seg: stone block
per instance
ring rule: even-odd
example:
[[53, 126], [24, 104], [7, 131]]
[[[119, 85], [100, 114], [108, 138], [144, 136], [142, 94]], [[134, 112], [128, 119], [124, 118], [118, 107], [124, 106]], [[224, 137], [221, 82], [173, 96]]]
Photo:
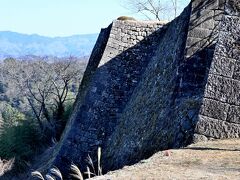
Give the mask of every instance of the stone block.
[[147, 35], [146, 32], [142, 32], [142, 36], [146, 36]]
[[189, 30], [188, 36], [190, 37], [201, 38], [202, 39], [210, 36], [212, 32], [211, 30], [200, 28], [196, 28], [194, 29], [190, 31]]
[[236, 105], [240, 105], [240, 92], [239, 94], [240, 90], [240, 81], [236, 80], [232, 80], [231, 85], [231, 94], [228, 100], [229, 103]]
[[235, 64], [233, 76], [233, 79], [240, 80], [240, 61], [236, 61]]
[[206, 136], [198, 134], [194, 134], [193, 137], [193, 143], [203, 142], [208, 141], [208, 138]]
[[228, 113], [227, 120], [228, 122], [233, 123], [240, 124], [240, 106], [232, 106], [234, 105], [230, 106]]
[[219, 8], [218, 9], [224, 10], [226, 2], [226, 0], [218, 0], [218, 6]]
[[137, 38], [136, 36], [137, 40], [141, 41], [142, 40], [145, 38], [142, 36], [137, 36]]
[[216, 139], [223, 138], [239, 138], [240, 136], [240, 125], [231, 123], [228, 122], [215, 119], [200, 115], [199, 118], [199, 120], [195, 129], [195, 132], [202, 135], [209, 137], [218, 138]]
[[228, 78], [223, 77], [216, 75], [209, 74], [208, 80], [207, 81], [206, 88], [205, 92], [204, 97], [212, 99], [221, 101], [222, 102], [228, 102], [232, 92], [231, 93], [232, 85], [232, 80]]
[[240, 4], [239, 0], [227, 0], [226, 7], [225, 9], [227, 14], [237, 16], [239, 17], [240, 15]]
[[221, 120], [226, 120], [227, 118], [228, 110], [230, 105], [226, 103], [224, 103], [214, 100], [204, 98], [203, 101], [203, 103], [200, 110], [200, 114], [205, 116]]
[[211, 11], [207, 10], [203, 10], [201, 15], [201, 12], [197, 12], [191, 16], [190, 21], [190, 25], [192, 28], [195, 27], [193, 28], [197, 27], [197, 28], [201, 27], [201, 24], [207, 21], [214, 21], [213, 19], [214, 15], [214, 11], [210, 10]]
[[[231, 77], [232, 77], [235, 70], [234, 71], [236, 61], [234, 59], [223, 57], [225, 56], [221, 56], [217, 54], [215, 54], [215, 55], [212, 62], [210, 69], [210, 70], [209, 74], [210, 73], [222, 76]], [[240, 78], [240, 73], [239, 76]], [[240, 69], [239, 70], [240, 72]]]
[[200, 26], [200, 28], [209, 29], [213, 30], [215, 28], [215, 24], [213, 20], [212, 19], [208, 19], [208, 20], [202, 22]]
[[187, 39], [187, 43], [186, 41], [187, 46], [191, 47], [192, 46], [196, 46], [200, 43], [202, 39], [201, 38], [189, 37]]
[[230, 33], [222, 32], [219, 35], [218, 45], [216, 47], [216, 53], [217, 53], [221, 56], [222, 56], [233, 59], [240, 61], [240, 49], [238, 47], [236, 43], [237, 40], [235, 40], [228, 35]]
[[111, 57], [113, 57], [119, 54], [119, 49], [118, 51], [119, 47], [119, 46], [116, 48], [108, 46], [105, 50], [104, 55], [111, 55]]
[[122, 36], [121, 42], [127, 43], [128, 41], [128, 39], [125, 35], [123, 38]]
[[224, 13], [224, 11], [222, 10], [215, 10], [214, 13], [214, 19], [215, 21], [219, 21], [222, 20]]

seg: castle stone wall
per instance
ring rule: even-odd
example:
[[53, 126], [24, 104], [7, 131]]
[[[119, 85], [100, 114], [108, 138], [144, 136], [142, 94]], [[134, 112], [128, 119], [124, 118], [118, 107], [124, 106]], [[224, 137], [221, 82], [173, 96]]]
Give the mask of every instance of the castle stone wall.
[[[113, 58], [130, 48], [136, 45], [139, 46], [138, 43], [148, 37], [150, 38], [150, 35], [155, 32], [161, 27], [163, 26], [163, 23], [156, 21], [128, 21], [117, 20], [113, 21], [112, 27], [108, 41], [107, 46], [105, 50], [101, 61], [99, 65], [100, 66], [104, 64]], [[156, 43], [153, 39], [152, 44], [152, 46], [156, 46]], [[141, 48], [137, 49], [141, 51]], [[138, 53], [137, 50], [136, 53]]]
[[55, 151], [50, 165], [55, 165], [61, 170], [66, 178], [69, 171], [69, 166], [73, 161], [84, 172], [86, 168], [85, 158], [89, 155], [95, 160], [97, 156], [97, 148], [102, 146], [102, 163], [104, 172], [134, 163], [139, 160], [148, 157], [159, 150], [182, 147], [199, 140], [207, 140], [213, 138], [227, 138], [240, 137], [240, 65], [239, 61], [240, 49], [240, 6], [238, 1], [232, 0], [193, 0], [178, 18], [165, 25], [155, 22], [121, 21], [115, 21], [106, 29], [102, 31], [94, 49], [79, 89], [74, 111], [63, 135]]
[[[121, 114], [127, 103], [131, 98], [132, 94], [155, 51], [159, 40], [166, 29], [161, 22], [150, 22], [120, 21], [116, 20], [105, 30], [100, 34], [99, 39], [94, 49], [82, 81], [73, 114], [56, 151], [57, 156], [53, 159], [53, 164], [55, 164], [61, 169], [64, 174], [69, 170], [66, 165], [70, 166], [72, 161], [84, 170], [86, 167], [86, 159], [89, 153], [92, 157], [96, 157], [97, 147], [104, 147], [115, 128], [118, 123], [118, 118]], [[108, 38], [102, 39], [107, 36]]]
[[125, 109], [120, 117], [119, 123], [111, 138], [103, 150], [103, 166], [108, 169], [115, 169], [138, 161], [151, 155], [161, 149], [165, 149], [173, 145], [176, 134], [179, 134], [179, 119], [174, 111], [174, 102], [175, 98], [179, 84], [179, 77], [178, 69], [179, 65], [184, 59], [184, 50], [187, 36], [190, 12], [190, 7], [188, 7], [181, 16], [174, 20], [167, 28], [166, 32], [158, 43], [158, 49], [156, 53], [152, 58], [139, 83]]
[[196, 130], [196, 132], [203, 135], [207, 137], [218, 138], [233, 138], [240, 137], [240, 93], [240, 80], [239, 75], [240, 65], [239, 60], [240, 62], [240, 18], [238, 14], [236, 16], [235, 7], [231, 5], [231, 1], [229, 1], [226, 7], [226, 13], [222, 17], [219, 27], [219, 32], [215, 50], [208, 76], [207, 84], [205, 88], [204, 98], [200, 113], [200, 118]]

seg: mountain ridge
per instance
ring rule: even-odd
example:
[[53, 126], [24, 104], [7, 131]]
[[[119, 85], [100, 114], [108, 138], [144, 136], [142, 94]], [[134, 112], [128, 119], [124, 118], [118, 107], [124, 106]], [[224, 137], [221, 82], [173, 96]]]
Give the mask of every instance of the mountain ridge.
[[43, 36], [36, 34], [25, 34], [16, 32], [8, 31], [0, 31], [0, 60], [8, 57], [12, 57], [16, 58], [21, 57], [28, 55], [43, 56], [52, 56], [61, 57], [74, 56], [78, 57], [87, 56], [90, 54], [93, 47], [97, 38], [98, 34], [90, 34], [74, 35], [63, 37], [53, 37]]

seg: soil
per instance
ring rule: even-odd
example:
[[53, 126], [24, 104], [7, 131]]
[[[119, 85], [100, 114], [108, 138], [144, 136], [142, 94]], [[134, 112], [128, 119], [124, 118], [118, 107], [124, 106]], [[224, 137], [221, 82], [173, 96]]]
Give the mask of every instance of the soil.
[[155, 154], [150, 158], [142, 161], [132, 166], [127, 166], [122, 169], [116, 171], [110, 172], [104, 176], [93, 178], [95, 180], [160, 180], [164, 179], [168, 180], [185, 180], [183, 179], [192, 180], [198, 179], [205, 180], [223, 180], [227, 179], [232, 180], [240, 180], [240, 139], [234, 139], [232, 140], [217, 140], [197, 143], [181, 149], [172, 149], [165, 151], [159, 152]]

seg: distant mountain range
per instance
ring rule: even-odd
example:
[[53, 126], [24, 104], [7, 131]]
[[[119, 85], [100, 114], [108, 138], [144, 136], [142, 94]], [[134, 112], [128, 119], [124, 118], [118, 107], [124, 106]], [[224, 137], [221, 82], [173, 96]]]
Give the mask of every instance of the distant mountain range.
[[17, 58], [27, 56], [42, 56], [40, 57], [48, 56], [59, 57], [59, 58], [71, 56], [80, 57], [86, 56], [90, 55], [92, 49], [96, 41], [98, 34], [75, 35], [67, 37], [53, 37], [55, 38], [42, 36], [36, 34], [30, 35], [24, 34], [8, 31], [0, 31], [0, 60], [8, 57], [12, 57]]

